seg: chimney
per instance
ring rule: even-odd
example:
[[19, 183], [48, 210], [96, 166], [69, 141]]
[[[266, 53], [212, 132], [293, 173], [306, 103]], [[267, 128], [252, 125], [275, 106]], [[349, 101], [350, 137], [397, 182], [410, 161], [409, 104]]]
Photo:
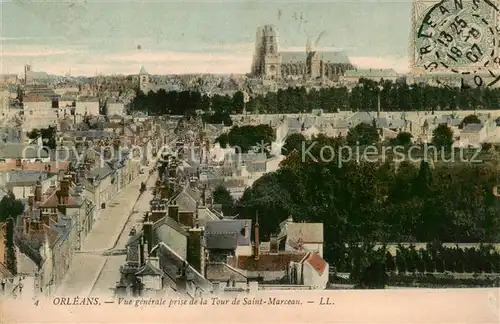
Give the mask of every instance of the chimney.
[[86, 171], [84, 167], [83, 167], [79, 169], [78, 172], [78, 179], [85, 179], [85, 177]]
[[147, 244], [147, 248], [148, 256], [154, 246], [154, 238], [153, 223], [150, 221], [148, 221], [143, 224], [143, 234], [145, 241]]
[[29, 211], [32, 212], [33, 210], [33, 209], [35, 198], [33, 195], [31, 195], [28, 197], [28, 201]]
[[202, 269], [203, 257], [204, 253], [202, 245], [202, 240], [203, 232], [201, 228], [197, 227], [196, 228], [192, 228], [188, 231], [189, 235], [188, 238], [187, 261], [191, 266], [199, 272], [203, 273]]
[[204, 185], [202, 192], [202, 205], [205, 206], [206, 206], [206, 195], [207, 185]]
[[49, 225], [50, 223], [50, 215], [48, 214], [42, 214], [41, 217], [42, 224], [43, 222], [45, 225]]
[[187, 278], [186, 273], [188, 265], [188, 264], [185, 260], [184, 262], [179, 270], [179, 272], [176, 279], [176, 288], [177, 292], [185, 292], [187, 287]]
[[[61, 181], [60, 185], [60, 189], [61, 197], [65, 198], [69, 197], [70, 181], [68, 178], [63, 178]], [[66, 202], [66, 199], [65, 200]]]
[[254, 258], [255, 260], [259, 260], [260, 254], [260, 249], [259, 232], [258, 213], [258, 211], [256, 215], [256, 220], [254, 232]]
[[251, 234], [250, 231], [251, 233], [249, 226], [249, 222], [247, 221], [245, 221], [244, 230], [244, 235], [246, 238], [250, 238]]
[[145, 240], [144, 235], [140, 238], [139, 249], [139, 258], [140, 266], [144, 266], [145, 264], [145, 257], [144, 244]]
[[277, 236], [276, 234], [272, 234], [270, 238], [270, 253], [278, 253], [278, 243]]
[[152, 209], [150, 217], [150, 221], [154, 223], [163, 218], [167, 216], [167, 211], [162, 208], [154, 210], [153, 211]]
[[30, 217], [28, 216], [24, 216], [24, 232], [26, 235], [29, 234], [30, 230]]
[[70, 174], [71, 180], [73, 183], [77, 183], [77, 177], [76, 172], [71, 172]]
[[216, 281], [217, 282], [213, 282], [213, 294], [218, 294], [220, 291], [220, 283]]
[[190, 211], [181, 211], [183, 212], [179, 212], [179, 223], [180, 223], [185, 226], [190, 227], [194, 227], [195, 223], [194, 212]]
[[172, 218], [173, 219], [178, 222], [179, 221], [178, 216], [179, 212], [179, 208], [174, 201], [174, 205], [172, 205], [168, 206], [168, 217]]
[[40, 181], [37, 181], [35, 188], [34, 197], [34, 202], [40, 202], [41, 204], [42, 198], [42, 185]]

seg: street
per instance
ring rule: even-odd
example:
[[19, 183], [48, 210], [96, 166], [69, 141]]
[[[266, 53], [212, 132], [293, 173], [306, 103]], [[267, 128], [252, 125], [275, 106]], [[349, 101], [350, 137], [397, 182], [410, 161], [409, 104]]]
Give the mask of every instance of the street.
[[[126, 259], [126, 253], [121, 254], [105, 256], [105, 263], [94, 285], [91, 289], [90, 295], [95, 296], [111, 296], [112, 290], [115, 286], [116, 282], [119, 281], [120, 275], [119, 270], [120, 266], [124, 264]], [[140, 230], [144, 213], [150, 210], [149, 202], [153, 197], [152, 192], [150, 188], [154, 187], [156, 179], [156, 174], [153, 174], [147, 182], [147, 190], [139, 198], [129, 218], [126, 222], [125, 227], [119, 237], [115, 248], [118, 250], [120, 249], [124, 249], [129, 237], [130, 230], [135, 226], [137, 230]]]
[[81, 251], [76, 251], [67, 274], [63, 282], [56, 290], [56, 295], [63, 296], [89, 295], [94, 287], [99, 287], [100, 291], [110, 291], [109, 289], [114, 287], [116, 282], [119, 278], [119, 267], [125, 259], [125, 255], [117, 256], [105, 256], [104, 253], [115, 248], [124, 249], [131, 226], [140, 219], [145, 211], [149, 211], [149, 201], [153, 198], [149, 189], [139, 198], [141, 182], [147, 181], [148, 188], [155, 185], [156, 176], [155, 172], [149, 178], [149, 168], [144, 168], [144, 173], [139, 176], [108, 203], [108, 207], [100, 212], [99, 218], [94, 225], [90, 233], [82, 245]]

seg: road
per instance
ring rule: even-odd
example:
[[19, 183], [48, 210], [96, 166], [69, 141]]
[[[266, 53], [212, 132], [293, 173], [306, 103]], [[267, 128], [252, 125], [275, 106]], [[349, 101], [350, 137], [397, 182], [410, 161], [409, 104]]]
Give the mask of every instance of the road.
[[[130, 229], [130, 223], [143, 216], [141, 212], [149, 211], [149, 201], [153, 197], [149, 189], [141, 195], [139, 191], [141, 182], [147, 181], [148, 188], [154, 185], [156, 173], [149, 177], [149, 169], [145, 168], [145, 173], [139, 176], [107, 204], [107, 208], [101, 211], [99, 218], [94, 225], [92, 230], [83, 243], [81, 251], [75, 253], [68, 272], [63, 282], [56, 290], [56, 294], [60, 296], [81, 296], [90, 294], [94, 287], [104, 287], [113, 288], [119, 277], [119, 265], [113, 269], [116, 277], [111, 278], [110, 274], [101, 276], [101, 273], [107, 273], [115, 258], [125, 260], [125, 256], [106, 256], [105, 253], [117, 247], [123, 249]], [[109, 258], [114, 259], [106, 268], [107, 262]], [[133, 213], [136, 209], [139, 213]], [[111, 280], [110, 282], [105, 282], [105, 280]]]
[[[125, 263], [126, 258], [126, 254], [119, 255], [110, 255], [105, 257], [105, 263], [93, 287], [92, 287], [90, 295], [95, 296], [112, 296], [112, 290], [115, 286], [116, 282], [120, 279], [119, 269], [121, 265]], [[150, 209], [149, 202], [153, 197], [151, 188], [155, 186], [156, 176], [151, 176], [147, 183], [148, 190], [142, 194], [133, 209], [132, 213], [126, 223], [123, 231], [119, 237], [116, 245], [115, 250], [124, 249], [129, 237], [130, 230], [134, 227], [139, 231], [145, 211], [147, 213]]]

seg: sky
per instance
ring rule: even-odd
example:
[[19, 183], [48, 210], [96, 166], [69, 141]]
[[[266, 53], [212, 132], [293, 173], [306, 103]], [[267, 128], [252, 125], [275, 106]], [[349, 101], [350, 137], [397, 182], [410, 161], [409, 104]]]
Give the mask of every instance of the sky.
[[314, 49], [333, 49], [344, 50], [354, 64], [361, 68], [393, 68], [401, 72], [408, 71], [408, 51], [411, 21], [411, 0], [394, 0], [390, 1], [372, 0], [319, 1], [305, 0], [272, 1], [250, 0], [189, 1], [87, 0], [58, 1], [36, 0], [0, 0], [0, 73], [22, 73], [24, 64], [32, 64], [33, 70], [62, 75], [71, 70], [71, 75], [120, 74], [137, 74], [142, 66], [151, 74], [220, 73], [247, 73], [250, 69], [254, 47], [257, 27], [266, 24], [274, 24], [279, 31], [279, 50], [304, 50], [308, 36], [314, 44], [321, 33], [321, 36]]

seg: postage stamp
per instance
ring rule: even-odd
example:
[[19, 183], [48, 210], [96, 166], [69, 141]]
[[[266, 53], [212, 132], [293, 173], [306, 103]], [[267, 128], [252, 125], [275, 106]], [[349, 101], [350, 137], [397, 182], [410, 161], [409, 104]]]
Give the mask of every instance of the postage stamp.
[[473, 80], [474, 84], [478, 86], [492, 86], [500, 81], [500, 72], [499, 34], [498, 22], [500, 9], [496, 0], [480, 0], [464, 1], [460, 0], [424, 1], [417, 1], [413, 2], [412, 57], [412, 67], [414, 71], [420, 71], [424, 73], [453, 73], [461, 76], [465, 79]]

